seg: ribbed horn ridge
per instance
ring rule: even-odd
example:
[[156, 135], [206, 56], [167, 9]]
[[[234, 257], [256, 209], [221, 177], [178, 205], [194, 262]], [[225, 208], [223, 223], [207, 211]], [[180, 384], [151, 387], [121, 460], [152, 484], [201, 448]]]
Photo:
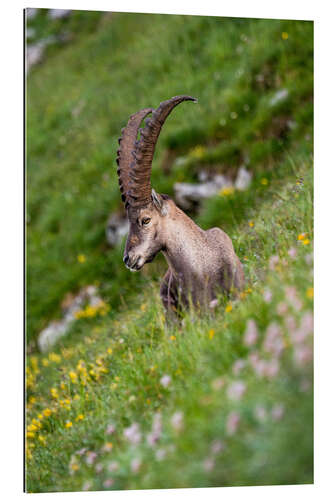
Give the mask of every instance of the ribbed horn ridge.
[[126, 206], [129, 202], [128, 197], [130, 177], [129, 176], [131, 165], [134, 161], [133, 152], [136, 146], [138, 130], [142, 121], [147, 115], [153, 111], [153, 108], [146, 108], [130, 116], [129, 120], [126, 127], [122, 129], [122, 134], [118, 141], [120, 147], [117, 152], [117, 156], [116, 160], [118, 167], [117, 172], [119, 180], [119, 185], [122, 199]]
[[[135, 145], [133, 153], [134, 162], [130, 164], [130, 168], [126, 180], [129, 191], [125, 193], [129, 204], [133, 206], [143, 206], [147, 204], [151, 201], [151, 182], [150, 182], [152, 162], [155, 148], [161, 129], [166, 119], [173, 109], [179, 104], [184, 101], [192, 101], [197, 102], [197, 99], [190, 96], [183, 95], [174, 97], [161, 103], [157, 109], [152, 111], [152, 117], [145, 120], [145, 127], [140, 130], [140, 139]], [[125, 189], [125, 180], [121, 183]]]

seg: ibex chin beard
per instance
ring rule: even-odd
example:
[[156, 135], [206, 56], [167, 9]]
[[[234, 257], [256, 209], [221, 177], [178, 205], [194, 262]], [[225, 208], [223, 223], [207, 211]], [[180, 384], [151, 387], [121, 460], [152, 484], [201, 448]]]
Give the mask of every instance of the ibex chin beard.
[[[155, 148], [162, 126], [174, 107], [185, 101], [198, 102], [195, 98], [185, 95], [174, 97], [161, 103], [157, 109], [149, 108], [142, 109], [130, 117], [126, 127], [122, 129], [117, 158], [119, 185], [122, 199], [124, 203], [130, 225], [123, 260], [129, 271], [139, 271], [147, 263], [151, 262], [161, 250], [169, 264], [169, 268], [161, 284], [160, 292], [163, 303], [167, 310], [175, 310], [182, 304], [187, 304], [189, 295], [192, 304], [201, 308], [216, 298], [221, 291], [228, 293], [243, 288], [244, 277], [241, 263], [235, 253], [230, 239], [219, 227], [204, 231], [198, 226], [167, 196], [156, 193], [151, 186], [151, 167]], [[144, 127], [140, 128], [141, 122], [145, 119]], [[146, 118], [150, 113], [152, 117]]]

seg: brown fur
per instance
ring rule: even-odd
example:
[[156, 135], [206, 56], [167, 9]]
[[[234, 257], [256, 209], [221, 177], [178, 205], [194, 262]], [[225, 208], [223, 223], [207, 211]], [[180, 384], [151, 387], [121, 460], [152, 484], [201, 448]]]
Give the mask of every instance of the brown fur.
[[[160, 292], [164, 306], [168, 309], [176, 309], [181, 305], [188, 306], [190, 301], [196, 307], [206, 307], [216, 296], [221, 291], [228, 293], [234, 289], [239, 290], [244, 286], [244, 276], [242, 266], [234, 251], [231, 239], [220, 228], [214, 228], [204, 231], [167, 197], [158, 195], [154, 192], [151, 202], [146, 207], [137, 209], [128, 208], [128, 215], [130, 223], [130, 230], [124, 254], [124, 263], [132, 270], [140, 270], [146, 262], [151, 262], [157, 253], [161, 250], [170, 266], [162, 282]], [[141, 222], [148, 218], [152, 219], [145, 225]]]

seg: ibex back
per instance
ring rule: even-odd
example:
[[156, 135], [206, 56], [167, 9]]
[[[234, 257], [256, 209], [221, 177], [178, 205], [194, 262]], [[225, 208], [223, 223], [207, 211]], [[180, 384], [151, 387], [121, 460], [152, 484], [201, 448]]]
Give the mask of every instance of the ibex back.
[[[144, 109], [131, 116], [126, 127], [122, 131], [122, 135], [119, 141], [120, 146], [117, 159], [120, 190], [126, 208], [130, 226], [123, 259], [126, 266], [133, 271], [138, 271], [147, 263], [151, 262], [160, 250], [170, 266], [161, 283], [160, 293], [164, 306], [169, 310], [177, 310], [181, 305], [186, 306], [191, 302], [196, 307], [205, 308], [222, 291], [229, 293], [234, 290], [240, 290], [245, 282], [242, 266], [235, 252], [230, 238], [220, 228], [214, 228], [204, 231], [198, 226], [166, 195], [156, 193], [151, 187], [150, 181], [152, 161], [155, 147], [160, 131], [165, 120], [175, 106], [184, 101], [197, 101], [191, 96], [177, 96], [163, 102], [155, 111], [151, 108]], [[151, 118], [146, 119], [144, 128], [139, 130], [142, 120], [152, 112]], [[140, 130], [140, 140], [136, 139]]]

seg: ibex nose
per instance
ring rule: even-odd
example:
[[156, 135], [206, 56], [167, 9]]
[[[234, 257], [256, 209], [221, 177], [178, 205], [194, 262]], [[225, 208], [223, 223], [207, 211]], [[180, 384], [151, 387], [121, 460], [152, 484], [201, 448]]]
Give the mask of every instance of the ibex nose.
[[128, 263], [129, 257], [127, 253], [125, 256], [124, 254], [123, 261], [125, 264], [126, 265]]

